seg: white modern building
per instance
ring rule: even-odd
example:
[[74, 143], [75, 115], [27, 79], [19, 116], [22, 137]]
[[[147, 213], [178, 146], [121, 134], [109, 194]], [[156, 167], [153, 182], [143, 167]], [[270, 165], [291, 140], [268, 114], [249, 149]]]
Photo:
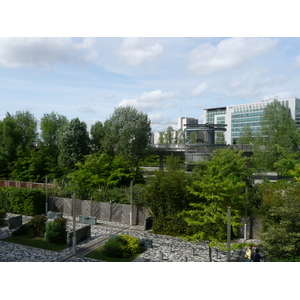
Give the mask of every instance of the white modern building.
[[292, 117], [295, 121], [298, 127], [300, 127], [300, 99], [296, 98], [292, 98], [282, 99], [273, 98], [273, 99], [253, 103], [233, 105], [223, 107], [213, 108], [204, 109], [204, 123], [213, 124], [227, 124], [227, 130], [224, 134], [225, 136], [225, 140], [227, 144], [233, 144], [234, 140], [237, 141], [240, 136], [244, 126], [249, 126], [254, 133], [260, 130], [260, 119], [266, 106], [274, 101], [278, 101], [286, 107], [290, 112]]
[[[175, 144], [176, 139], [182, 140], [183, 138], [180, 136], [179, 138], [179, 130], [181, 130], [183, 135], [186, 127], [185, 125], [188, 124], [197, 124], [199, 120], [191, 117], [179, 117], [178, 120], [177, 130], [174, 130], [172, 134], [173, 139]], [[165, 138], [167, 131], [159, 131], [161, 132], [157, 132], [153, 133], [152, 138], [152, 144], [157, 145], [157, 144], [161, 144], [160, 142], [162, 139], [165, 140]], [[177, 137], [176, 135], [177, 133]]]
[[187, 124], [196, 124], [198, 123], [198, 119], [193, 118], [189, 117], [179, 117], [178, 120], [178, 125], [177, 129], [179, 130], [180, 128], [183, 132], [184, 131], [186, 123]]

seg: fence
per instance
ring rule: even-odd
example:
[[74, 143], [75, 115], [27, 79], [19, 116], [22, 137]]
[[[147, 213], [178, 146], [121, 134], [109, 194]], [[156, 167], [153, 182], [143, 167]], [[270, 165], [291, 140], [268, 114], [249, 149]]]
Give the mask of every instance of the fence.
[[18, 181], [0, 180], [0, 187], [10, 187], [27, 188], [41, 188], [45, 186], [45, 185], [46, 184], [42, 183], [26, 182]]
[[[106, 202], [99, 202], [87, 200], [76, 200], [76, 214], [77, 216], [81, 215], [86, 216], [96, 217], [97, 220], [102, 221], [108, 221], [115, 222], [123, 224], [130, 224], [130, 205], [126, 204], [121, 204]], [[49, 197], [48, 204], [48, 210], [62, 213], [69, 216], [73, 215], [72, 199], [68, 198]], [[144, 208], [137, 206], [133, 205], [132, 210], [132, 225], [138, 225], [145, 226], [145, 221], [149, 216], [148, 212]]]

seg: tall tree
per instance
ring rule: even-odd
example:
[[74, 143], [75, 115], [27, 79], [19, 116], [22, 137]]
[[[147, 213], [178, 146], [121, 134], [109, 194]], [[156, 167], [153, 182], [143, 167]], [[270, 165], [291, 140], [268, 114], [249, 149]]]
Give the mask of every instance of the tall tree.
[[169, 144], [173, 144], [174, 138], [174, 128], [173, 130], [172, 126], [169, 126], [166, 131], [165, 134], [165, 140], [166, 144], [171, 145]]
[[114, 155], [121, 154], [130, 158], [135, 166], [137, 167], [141, 158], [148, 154], [148, 152], [151, 140], [151, 130], [150, 121], [147, 114], [141, 112], [130, 106], [116, 108], [111, 117], [104, 123], [105, 129], [104, 148]]
[[17, 152], [18, 146], [21, 142], [21, 133], [17, 126], [17, 125], [13, 117], [8, 112], [5, 117], [0, 123], [0, 162], [1, 178], [8, 178], [10, 173], [12, 169], [12, 165], [13, 161], [17, 158]]
[[227, 149], [215, 150], [210, 161], [202, 162], [195, 171], [197, 175], [192, 185], [188, 187], [190, 193], [198, 197], [200, 201], [190, 204], [191, 208], [184, 211], [180, 214], [189, 225], [197, 229], [195, 233], [185, 238], [194, 241], [208, 241], [210, 261], [211, 261], [211, 247], [218, 245], [220, 248], [226, 239], [227, 207], [231, 207], [232, 211], [231, 218], [231, 222], [232, 228], [235, 233], [239, 225], [238, 221], [241, 211], [244, 207], [245, 198], [243, 194], [250, 171], [246, 171], [247, 158], [242, 156], [242, 152], [235, 151], [231, 151]]
[[35, 147], [37, 140], [37, 123], [33, 115], [28, 112], [21, 112], [19, 111], [14, 115], [7, 113], [5, 118], [0, 122], [0, 133], [1, 137], [0, 142], [0, 155], [1, 177], [5, 178], [9, 177], [13, 167], [13, 162], [19, 157], [25, 155], [27, 150]]
[[[275, 170], [274, 164], [278, 161], [283, 158], [283, 155], [287, 155], [291, 153], [298, 153], [298, 147], [300, 139], [300, 132], [288, 109], [278, 101], [269, 104], [264, 110], [261, 120], [261, 130], [259, 135], [255, 139], [253, 146], [254, 161], [257, 167], [258, 168], [264, 170]], [[279, 147], [285, 151], [278, 151], [278, 147]]]
[[17, 111], [14, 117], [15, 120], [17, 125], [18, 129], [21, 133], [21, 146], [23, 150], [27, 147], [34, 147], [37, 142], [38, 135], [37, 128], [37, 122], [34, 116], [34, 115], [27, 111], [23, 112], [19, 111]]
[[102, 123], [102, 122], [99, 121], [97, 122], [91, 126], [90, 135], [91, 133], [91, 145], [94, 151], [99, 151], [102, 147], [103, 140], [105, 133], [105, 129]]
[[252, 130], [250, 126], [248, 125], [247, 125], [243, 127], [240, 137], [238, 139], [238, 144], [252, 144], [254, 140], [254, 135]]
[[262, 203], [260, 211], [263, 221], [264, 219], [262, 231], [260, 235], [262, 240], [262, 245], [269, 261], [300, 261], [300, 222], [299, 218], [300, 210], [300, 187], [299, 183], [279, 182], [274, 183], [272, 182], [265, 183], [260, 186], [260, 194], [262, 199]]
[[149, 184], [143, 188], [141, 195], [144, 204], [150, 211], [153, 217], [153, 229], [156, 233], [173, 234], [177, 235], [182, 234], [190, 233], [190, 228], [187, 227], [185, 222], [182, 217], [177, 216], [183, 210], [188, 209], [190, 202], [195, 202], [196, 200], [194, 196], [190, 194], [187, 187], [191, 184], [191, 175], [186, 173], [182, 170], [179, 169], [180, 161], [179, 157], [167, 156], [167, 162], [166, 173], [160, 170], [155, 172], [155, 176], [149, 179]]
[[53, 112], [49, 113], [51, 114], [44, 114], [40, 122], [40, 127], [41, 131], [40, 135], [42, 140], [42, 143], [46, 146], [50, 147], [52, 151], [53, 151], [57, 152], [58, 144], [58, 136], [60, 131], [62, 127], [68, 123], [68, 121], [66, 117], [57, 113]]
[[77, 117], [65, 125], [60, 132], [58, 139], [58, 145], [59, 151], [58, 162], [61, 167], [69, 171], [77, 169], [75, 165], [78, 162], [83, 162], [84, 156], [90, 154], [90, 140], [89, 135], [87, 130], [87, 126], [85, 122], [81, 122]]

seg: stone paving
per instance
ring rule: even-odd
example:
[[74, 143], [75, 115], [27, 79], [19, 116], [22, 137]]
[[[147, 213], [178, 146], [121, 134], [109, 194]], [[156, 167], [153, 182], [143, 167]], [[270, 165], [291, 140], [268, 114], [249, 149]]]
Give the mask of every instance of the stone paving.
[[[154, 234], [147, 231], [141, 231], [141, 226], [133, 226], [124, 230], [124, 233], [143, 239], [151, 239], [153, 242], [153, 247], [148, 249], [135, 260], [135, 262], [209, 262], [208, 247], [206, 243], [198, 243], [186, 242], [180, 238]], [[2, 238], [10, 236], [13, 230], [9, 230], [7, 226], [0, 227], [0, 262], [52, 262], [57, 261], [72, 253], [72, 247], [67, 248], [59, 252], [50, 251], [7, 242], [1, 240]], [[78, 244], [77, 247], [78, 249], [97, 239], [114, 233], [120, 230], [120, 227], [112, 227], [108, 225], [121, 225], [119, 224], [110, 224], [108, 222], [105, 224], [95, 225], [91, 225], [91, 238]], [[214, 262], [225, 262], [227, 259], [227, 253], [212, 249], [212, 257]], [[244, 255], [245, 249], [231, 251], [231, 261], [245, 261]], [[77, 257], [73, 262], [98, 262], [100, 261], [84, 257]], [[74, 227], [69, 217], [69, 221], [67, 226], [69, 231]], [[23, 216], [23, 224], [29, 221], [30, 217]], [[77, 224], [76, 229], [87, 225], [83, 224]]]

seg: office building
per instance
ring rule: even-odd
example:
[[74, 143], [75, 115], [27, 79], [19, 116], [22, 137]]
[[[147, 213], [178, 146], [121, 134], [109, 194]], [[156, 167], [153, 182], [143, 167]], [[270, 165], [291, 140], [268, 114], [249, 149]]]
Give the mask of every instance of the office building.
[[227, 124], [227, 130], [224, 134], [225, 139], [227, 144], [233, 144], [235, 139], [237, 142], [245, 125], [246, 126], [249, 126], [254, 133], [260, 130], [260, 120], [263, 113], [265, 107], [269, 104], [275, 101], [278, 101], [288, 109], [290, 110], [291, 116], [295, 121], [298, 127], [300, 127], [300, 99], [296, 98], [279, 99], [274, 98], [272, 99], [254, 103], [232, 105], [224, 107], [212, 108], [204, 109], [205, 112], [204, 117], [204, 123], [215, 124]]

